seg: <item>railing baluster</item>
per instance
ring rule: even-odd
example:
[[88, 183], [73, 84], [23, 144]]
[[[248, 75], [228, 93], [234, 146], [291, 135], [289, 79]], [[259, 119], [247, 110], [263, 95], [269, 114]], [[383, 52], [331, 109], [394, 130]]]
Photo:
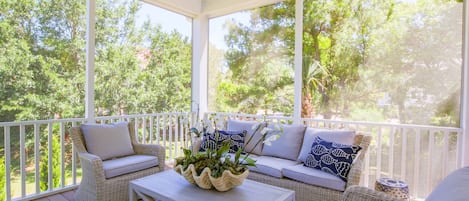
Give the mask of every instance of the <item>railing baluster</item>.
[[389, 176], [390, 178], [394, 178], [394, 142], [395, 130], [396, 132], [395, 127], [391, 127], [393, 128], [390, 128], [390, 132], [389, 149], [388, 166]]
[[149, 132], [150, 139], [150, 144], [153, 144], [154, 132], [154, 127], [153, 129], [154, 125], [154, 116], [150, 116], [150, 121], [149, 119], [150, 123], [149, 121], [150, 125], [149, 131], [150, 133]]
[[61, 177], [60, 186], [63, 188], [65, 185], [65, 177], [64, 164], [65, 148], [64, 144], [65, 144], [64, 136], [65, 134], [64, 127], [64, 123], [62, 122], [60, 122], [60, 167]]
[[10, 170], [11, 170], [10, 166], [11, 160], [11, 156], [10, 137], [10, 128], [9, 126], [5, 126], [4, 129], [4, 136], [5, 156], [5, 177], [6, 185], [5, 183], [6, 196], [6, 200], [9, 201], [11, 200], [11, 174]]
[[166, 153], [170, 152], [170, 150], [167, 145], [166, 142], [167, 144], [166, 137], [166, 128], [167, 130], [166, 121], [166, 115], [163, 115], [162, 118], [163, 118], [162, 121], [163, 131], [162, 129], [163, 133], [163, 145], [166, 149], [167, 151]]
[[457, 147], [456, 151], [457, 159], [457, 168], [458, 168], [462, 167], [463, 155], [462, 153], [463, 149], [463, 138], [464, 140], [463, 134], [462, 132], [458, 132], [457, 135]]
[[168, 115], [169, 119], [169, 127], [168, 125], [169, 129], [169, 158], [171, 159], [174, 157], [172, 157], [174, 149], [173, 151], [173, 130], [172, 126], [173, 116], [170, 114]]
[[160, 134], [161, 134], [160, 130], [161, 126], [160, 128], [161, 123], [160, 120], [161, 115], [158, 115], [157, 118], [157, 135], [156, 133], [157, 140], [157, 144], [160, 144]]
[[419, 189], [417, 188], [421, 185], [419, 185], [419, 181], [418, 179], [420, 175], [420, 166], [419, 164], [421, 160], [420, 159], [420, 129], [417, 129], [415, 135], [415, 139], [414, 158], [414, 167], [413, 182], [413, 186], [415, 186], [416, 190], [412, 191], [414, 192], [413, 195], [414, 197], [418, 197], [418, 193]]
[[406, 172], [407, 162], [406, 158], [407, 154], [407, 129], [405, 128], [401, 128], [403, 129], [402, 136], [402, 145], [401, 162], [401, 178], [403, 181], [406, 177]]
[[[72, 145], [72, 155], [71, 153], [72, 161], [72, 184], [75, 185], [76, 183], [76, 162], [77, 164], [76, 159], [77, 152], [76, 154], [75, 146]], [[76, 124], [76, 122], [72, 122], [72, 127], [78, 126]]]
[[[183, 128], [185, 120], [185, 119], [183, 115], [179, 115], [179, 140], [180, 148], [178, 148], [176, 149], [185, 148], [184, 144], [185, 144], [183, 133], [184, 133], [184, 126]], [[183, 155], [182, 152], [181, 155]]]
[[134, 126], [136, 138], [137, 142], [143, 143], [143, 139], [141, 142], [139, 139], [139, 128], [138, 130], [139, 126], [139, 122], [138, 118], [135, 118], [134, 122], [135, 122]]
[[143, 126], [142, 131], [142, 136], [143, 134], [142, 139], [143, 137], [142, 143], [147, 144], [148, 142], [146, 136], [146, 118], [144, 117], [142, 117], [142, 128]]
[[52, 159], [53, 155], [52, 154], [53, 152], [52, 147], [53, 129], [53, 125], [54, 124], [50, 123], [48, 125], [48, 189], [50, 192], [53, 188], [53, 169]]
[[179, 148], [178, 144], [179, 138], [179, 116], [177, 115], [175, 115], [175, 122], [174, 129], [175, 127], [174, 136], [175, 154], [174, 156], [175, 158], [179, 156], [178, 154], [179, 152]]
[[382, 140], [382, 128], [380, 125], [378, 128], [378, 137], [376, 143], [377, 141], [377, 149], [376, 172], [376, 177], [377, 179], [381, 177], [381, 161], [382, 145], [383, 147]]
[[[443, 142], [442, 159], [442, 164], [448, 164], [448, 156], [449, 140], [449, 135], [448, 131], [445, 131], [444, 134]], [[442, 178], [446, 175], [448, 170], [447, 171], [446, 165], [443, 165], [441, 174], [441, 178]]]
[[40, 167], [40, 137], [39, 133], [40, 125], [38, 124], [34, 124], [34, 146], [35, 164], [35, 186], [36, 194], [40, 193], [40, 171], [39, 173]]
[[426, 192], [431, 192], [432, 188], [431, 189], [432, 185], [434, 176], [432, 169], [433, 164], [432, 162], [432, 158], [434, 155], [434, 130], [429, 130], [429, 145], [428, 164], [428, 172], [427, 176], [428, 182], [423, 183], [426, 184]]
[[25, 197], [26, 193], [26, 172], [25, 170], [26, 166], [26, 162], [25, 143], [25, 127], [22, 123], [20, 126], [20, 162], [21, 180], [21, 196], [24, 197]]

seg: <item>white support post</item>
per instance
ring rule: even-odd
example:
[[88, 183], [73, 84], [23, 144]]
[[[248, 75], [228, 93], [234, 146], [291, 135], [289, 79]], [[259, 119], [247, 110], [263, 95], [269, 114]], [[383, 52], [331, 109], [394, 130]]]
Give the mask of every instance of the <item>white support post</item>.
[[203, 115], [204, 113], [208, 111], [207, 90], [208, 90], [208, 43], [209, 21], [207, 15], [201, 15], [193, 19], [192, 36], [192, 99], [192, 105], [191, 107], [193, 112], [199, 112], [199, 115]]
[[87, 21], [86, 40], [86, 57], [85, 88], [85, 116], [86, 122], [90, 122], [95, 123], [95, 115], [94, 111], [95, 107], [94, 102], [94, 83], [95, 51], [95, 30], [96, 4], [95, 0], [87, 0], [87, 10], [86, 17]]
[[302, 46], [303, 40], [302, 36], [303, 32], [303, 0], [296, 0], [295, 13], [295, 43], [294, 72], [294, 116], [293, 114], [294, 119], [294, 123], [301, 123], [302, 97], [302, 60], [303, 56], [302, 54], [303, 50]]
[[462, 166], [469, 166], [469, 15], [468, 10], [469, 12], [469, 3], [466, 1], [464, 1], [463, 6], [464, 13], [464, 17], [463, 22], [464, 22], [463, 45], [463, 65], [462, 69], [461, 100], [461, 104], [460, 125], [463, 130], [462, 148], [459, 160]]

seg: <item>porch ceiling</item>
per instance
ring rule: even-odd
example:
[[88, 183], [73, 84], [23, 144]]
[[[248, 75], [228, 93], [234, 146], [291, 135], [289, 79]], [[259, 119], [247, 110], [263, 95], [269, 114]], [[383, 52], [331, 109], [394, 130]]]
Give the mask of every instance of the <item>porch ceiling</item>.
[[193, 18], [203, 15], [209, 18], [216, 17], [229, 14], [235, 12], [254, 8], [262, 6], [272, 4], [283, 0], [141, 0], [144, 2], [152, 4], [172, 11]]

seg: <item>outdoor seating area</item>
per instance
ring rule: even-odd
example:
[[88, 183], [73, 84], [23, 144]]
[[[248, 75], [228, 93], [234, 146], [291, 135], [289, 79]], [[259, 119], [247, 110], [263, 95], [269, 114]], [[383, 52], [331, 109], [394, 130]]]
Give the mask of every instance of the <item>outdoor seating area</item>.
[[128, 194], [128, 183], [132, 180], [153, 174], [164, 170], [165, 166], [165, 148], [160, 145], [139, 144], [136, 140], [136, 136], [133, 123], [123, 122], [111, 125], [91, 124], [84, 124], [79, 127], [72, 127], [70, 130], [71, 137], [78, 154], [83, 172], [83, 176], [79, 187], [74, 196], [75, 201], [102, 200], [127, 200]]
[[[157, 200], [162, 199], [181, 200], [210, 199], [219, 200], [236, 199], [236, 196], [246, 197], [242, 200], [274, 200], [295, 200], [299, 201], [318, 200], [341, 200], [343, 193], [348, 186], [359, 185], [363, 169], [363, 161], [371, 139], [369, 135], [358, 134], [350, 130], [337, 130], [317, 129], [303, 125], [285, 124], [280, 125], [282, 131], [279, 138], [272, 141], [269, 146], [258, 142], [263, 139], [261, 130], [274, 125], [256, 121], [229, 120], [222, 124], [227, 126], [217, 128], [236, 133], [247, 133], [237, 145], [246, 150], [256, 162], [256, 166], [251, 168], [247, 180], [240, 187], [224, 192], [215, 193], [211, 190], [199, 190], [187, 181], [179, 181], [184, 177], [174, 174], [174, 170], [168, 169], [164, 170], [165, 158], [165, 149], [162, 145], [138, 144], [135, 129], [135, 122], [119, 122], [111, 124], [83, 124], [78, 127], [71, 127], [70, 133], [82, 165], [83, 175], [80, 185], [74, 195], [74, 200], [140, 200]], [[315, 160], [308, 155], [319, 152], [324, 145], [331, 150], [327, 152], [332, 159], [319, 155], [317, 160], [327, 163], [331, 160], [350, 159], [345, 166], [338, 166], [338, 161], [331, 163], [335, 171], [311, 167], [305, 166]], [[204, 138], [193, 138], [192, 147], [195, 153], [212, 142], [206, 141], [210, 133], [204, 133]], [[268, 186], [276, 186], [280, 190], [290, 193], [276, 195], [272, 189], [266, 191], [266, 195], [259, 197], [264, 188], [273, 188]], [[169, 178], [179, 177], [178, 185], [181, 189], [171, 185]], [[259, 184], [253, 181], [261, 182], [266, 186], [255, 191]], [[349, 148], [356, 150], [350, 154], [344, 155]], [[236, 195], [235, 192], [246, 193], [246, 195]], [[178, 191], [185, 191], [184, 195], [179, 195]], [[326, 145], [329, 141], [336, 144], [329, 148], [333, 144]], [[128, 188], [135, 183], [136, 186]], [[156, 174], [162, 171], [166, 173]]]
[[407, 0], [359, 0], [347, 2], [336, 0], [135, 0], [116, 1], [95, 0], [7, 1], [0, 8], [0, 129], [0, 201], [150, 201], [163, 200], [184, 201], [209, 200], [258, 201], [423, 201], [457, 201], [469, 198], [469, 90], [469, 2], [461, 0], [447, 1]]
[[[282, 133], [278, 139], [272, 141], [270, 145], [264, 145], [264, 143], [256, 144], [262, 137], [261, 131], [263, 127], [274, 128], [273, 123], [265, 123], [254, 121], [228, 120], [217, 129], [225, 129], [231, 132], [240, 133], [244, 130], [247, 131], [244, 141], [247, 153], [251, 154], [250, 157], [256, 161], [256, 167], [250, 167], [249, 179], [295, 191], [296, 200], [340, 200], [346, 188], [353, 185], [359, 185], [363, 169], [363, 161], [371, 139], [369, 135], [358, 134], [350, 130], [334, 130], [320, 129], [309, 127], [302, 125], [288, 125], [282, 124], [278, 125], [283, 129]], [[327, 144], [325, 140], [335, 143], [340, 144], [340, 154], [333, 154], [329, 152], [332, 159], [332, 168], [325, 170], [320, 168], [319, 162], [324, 156], [318, 156], [317, 160], [308, 155], [313, 152], [311, 151], [314, 142], [319, 140], [323, 144]], [[335, 169], [338, 165], [341, 158], [349, 158], [350, 155], [343, 157], [338, 156], [346, 153], [342, 151], [351, 145], [355, 145], [358, 151], [353, 153], [350, 162], [342, 167], [342, 171], [338, 172], [339, 168]], [[197, 138], [193, 149], [196, 153], [205, 143], [207, 137], [205, 134], [203, 138]], [[324, 148], [320, 144], [316, 149]], [[316, 168], [311, 165], [306, 164], [313, 164], [319, 166]]]

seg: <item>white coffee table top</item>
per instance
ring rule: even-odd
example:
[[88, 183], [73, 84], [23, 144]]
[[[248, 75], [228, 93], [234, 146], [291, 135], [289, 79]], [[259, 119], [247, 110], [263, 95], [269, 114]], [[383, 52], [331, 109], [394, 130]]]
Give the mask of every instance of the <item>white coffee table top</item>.
[[196, 200], [205, 201], [250, 201], [254, 200], [259, 201], [294, 201], [295, 198], [294, 191], [246, 179], [243, 184], [226, 192], [219, 192], [215, 190], [205, 190], [191, 184], [173, 170], [168, 170], [152, 175], [131, 181], [129, 185], [130, 195], [131, 200], [135, 200], [137, 194], [141, 197], [146, 197], [144, 200], [150, 199], [166, 201], [198, 201]]

